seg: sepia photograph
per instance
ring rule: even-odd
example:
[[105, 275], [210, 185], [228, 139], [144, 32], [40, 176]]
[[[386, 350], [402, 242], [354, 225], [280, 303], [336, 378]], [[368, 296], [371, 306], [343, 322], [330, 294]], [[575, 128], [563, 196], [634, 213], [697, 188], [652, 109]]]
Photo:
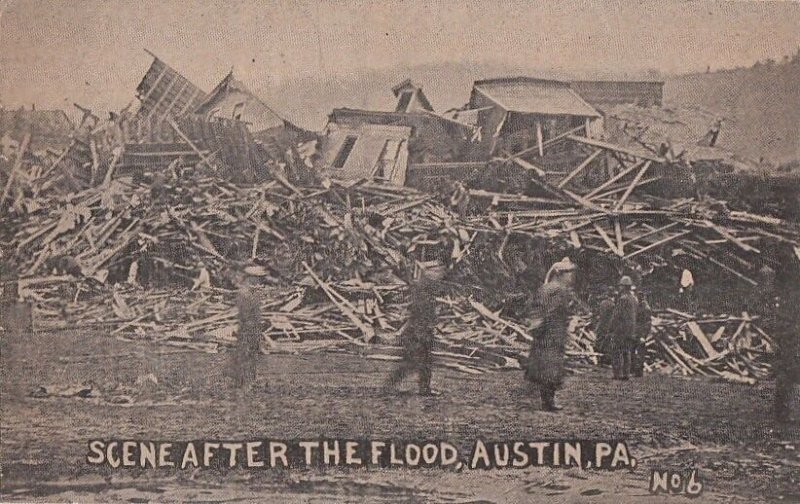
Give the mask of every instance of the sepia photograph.
[[564, 503], [800, 502], [800, 1], [714, 0], [481, 0], [462, 2], [446, 0], [0, 0], [0, 502], [441, 503], [453, 504]]

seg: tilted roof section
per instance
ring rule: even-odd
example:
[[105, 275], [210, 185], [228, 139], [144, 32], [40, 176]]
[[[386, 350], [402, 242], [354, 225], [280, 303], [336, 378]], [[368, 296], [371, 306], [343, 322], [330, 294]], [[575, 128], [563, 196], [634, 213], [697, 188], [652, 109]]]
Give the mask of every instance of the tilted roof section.
[[473, 87], [473, 93], [479, 92], [506, 110], [523, 113], [551, 115], [570, 115], [588, 117], [599, 117], [600, 113], [570, 88], [569, 84], [564, 82], [526, 77], [511, 77], [476, 81]]
[[209, 95], [207, 99], [195, 109], [195, 113], [202, 114], [210, 114], [217, 117], [232, 119], [237, 119], [249, 124], [251, 131], [258, 132], [277, 127], [285, 126], [285, 121], [270, 107], [244, 85], [241, 81], [237, 80], [231, 71]]
[[154, 60], [136, 90], [136, 94], [141, 103], [137, 113], [137, 118], [154, 119], [160, 122], [169, 117], [181, 117], [194, 111], [206, 97], [206, 93], [199, 88], [170, 66], [148, 51]]

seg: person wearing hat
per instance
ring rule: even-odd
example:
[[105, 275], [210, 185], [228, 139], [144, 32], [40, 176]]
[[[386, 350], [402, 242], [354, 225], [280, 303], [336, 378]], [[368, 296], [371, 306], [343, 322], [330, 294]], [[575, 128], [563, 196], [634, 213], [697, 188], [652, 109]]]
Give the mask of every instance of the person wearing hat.
[[403, 349], [402, 358], [399, 365], [388, 378], [388, 387], [393, 389], [410, 373], [417, 372], [418, 376], [419, 394], [427, 396], [435, 395], [431, 389], [432, 367], [433, 362], [432, 353], [434, 342], [434, 335], [437, 321], [436, 302], [435, 298], [443, 292], [443, 281], [448, 270], [443, 261], [435, 261], [423, 266], [420, 278], [409, 286], [408, 293], [409, 300], [408, 319], [401, 331], [399, 339]]
[[636, 340], [637, 317], [638, 301], [633, 293], [633, 280], [628, 276], [623, 276], [619, 282], [619, 294], [615, 303], [610, 326], [613, 378], [619, 380], [628, 380], [631, 369], [631, 352]]
[[238, 286], [236, 302], [238, 322], [236, 347], [230, 360], [227, 375], [232, 378], [236, 388], [242, 389], [253, 384], [256, 378], [256, 363], [260, 350], [263, 328], [261, 309], [261, 300], [256, 287], [259, 277], [267, 274], [262, 267], [251, 265], [240, 265], [233, 273], [233, 280]]
[[528, 360], [525, 370], [525, 379], [538, 385], [543, 410], [552, 412], [563, 409], [555, 403], [555, 393], [563, 383], [564, 375], [565, 346], [568, 335], [568, 321], [574, 296], [575, 274], [576, 267], [567, 257], [553, 265], [547, 275], [546, 282], [538, 290], [536, 298], [541, 324], [534, 329]]

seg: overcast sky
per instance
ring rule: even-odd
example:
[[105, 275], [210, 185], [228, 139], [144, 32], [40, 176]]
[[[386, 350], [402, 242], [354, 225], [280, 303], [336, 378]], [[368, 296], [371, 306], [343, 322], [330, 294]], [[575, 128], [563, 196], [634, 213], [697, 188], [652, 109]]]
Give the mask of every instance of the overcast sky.
[[755, 61], [794, 53], [800, 45], [800, 2], [620, 1], [558, 2], [365, 1], [329, 2], [278, 1], [238, 2], [183, 1], [40, 1], [0, 0], [0, 99], [7, 108], [35, 102], [40, 108], [58, 106], [66, 108], [76, 101], [100, 108], [119, 108], [133, 98], [133, 91], [152, 60], [142, 49], [149, 48], [208, 91], [233, 65], [239, 77], [259, 89], [299, 75], [337, 75], [364, 69], [446, 61], [499, 62], [515, 66], [553, 68], [575, 73], [612, 70], [626, 72], [652, 68], [671, 73], [749, 65]]

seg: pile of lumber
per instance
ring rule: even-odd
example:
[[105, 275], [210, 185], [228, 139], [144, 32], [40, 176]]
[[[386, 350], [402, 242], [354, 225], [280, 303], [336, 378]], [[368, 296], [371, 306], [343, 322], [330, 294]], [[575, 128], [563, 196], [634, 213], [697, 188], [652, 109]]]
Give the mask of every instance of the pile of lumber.
[[384, 268], [397, 271], [405, 267], [406, 256], [448, 241], [455, 254], [463, 254], [474, 234], [451, 225], [452, 215], [432, 202], [433, 197], [400, 187], [382, 186], [372, 183], [297, 188], [284, 179], [253, 186], [237, 186], [215, 177], [196, 177], [189, 181], [173, 178], [161, 181], [158, 186], [123, 178], [87, 190], [49, 199], [46, 206], [28, 215], [13, 237], [14, 253], [21, 277], [45, 276], [57, 268], [54, 260], [67, 256], [80, 268], [80, 276], [100, 283], [137, 282], [135, 274], [158, 277], [153, 271], [164, 272], [160, 280], [182, 279], [186, 285], [201, 267], [211, 271], [214, 284], [223, 285], [230, 262], [253, 261], [271, 269], [274, 281], [290, 281], [304, 272], [303, 261], [314, 265], [322, 274], [340, 279], [359, 278]]
[[695, 316], [671, 309], [658, 313], [653, 330], [646, 341], [647, 359], [646, 370], [662, 370], [687, 376], [691, 375], [714, 376], [733, 381], [752, 383], [767, 376], [770, 368], [769, 359], [775, 346], [771, 337], [756, 324], [757, 318], [744, 313], [739, 316], [722, 315], [716, 316]]
[[[397, 338], [406, 317], [405, 283], [379, 285], [366, 282], [325, 282], [309, 268], [307, 276], [291, 289], [263, 287], [259, 291], [265, 324], [263, 335], [265, 352], [302, 352], [322, 350], [350, 351], [373, 358], [391, 360], [398, 358]], [[167, 289], [146, 291], [131, 287], [116, 287], [105, 297], [64, 304], [55, 296], [41, 296], [35, 313], [40, 330], [75, 329], [108, 331], [110, 335], [128, 340], [147, 341], [214, 352], [235, 342], [237, 325], [234, 291], [217, 288], [199, 291]], [[768, 359], [774, 348], [771, 337], [756, 324], [757, 318], [746, 315], [694, 316], [671, 309], [655, 313], [652, 330], [645, 343], [647, 372], [710, 376], [750, 384], [767, 376], [769, 369]], [[478, 374], [489, 370], [520, 369], [529, 349], [532, 331], [541, 321], [537, 318], [516, 320], [454, 289], [438, 300], [440, 316], [437, 334], [437, 363], [471, 374]], [[571, 365], [590, 364], [597, 365], [602, 354], [595, 350], [596, 335], [592, 330], [589, 313], [571, 317], [566, 352]]]
[[[548, 193], [538, 196], [471, 190], [471, 198], [484, 204], [482, 212], [456, 213], [437, 196], [377, 182], [323, 180], [310, 185], [296, 186], [276, 170], [266, 182], [237, 185], [198, 165], [190, 174], [169, 168], [155, 178], [108, 175], [78, 191], [39, 193], [39, 205], [27, 208], [4, 230], [23, 296], [36, 303], [39, 327], [97, 327], [118, 337], [144, 339], [210, 351], [234, 342], [236, 336], [235, 287], [227, 271], [251, 262], [269, 272], [262, 280], [265, 351], [306, 351], [324, 348], [349, 349], [378, 358], [396, 358], [381, 345], [394, 343], [405, 319], [405, 287], [414, 275], [416, 264], [447, 254], [456, 264], [453, 290], [441, 299], [440, 362], [466, 372], [520, 368], [537, 319], [508, 309], [509, 291], [519, 273], [512, 262], [519, 259], [519, 240], [540, 244], [551, 256], [571, 250], [606, 256], [643, 271], [672, 262], [677, 250], [706, 267], [712, 264], [743, 282], [758, 285], [752, 274], [764, 244], [779, 242], [799, 246], [800, 232], [780, 220], [717, 208], [691, 199], [665, 200], [635, 191], [651, 160], [630, 163], [623, 174], [594, 188], [566, 189], [574, 178], [571, 173], [555, 184], [547, 173], [531, 175]], [[748, 381], [766, 376], [772, 343], [750, 317], [706, 317], [671, 311], [660, 312], [648, 341], [648, 369]], [[573, 318], [567, 352], [573, 362], [598, 363], [588, 315]], [[538, 277], [524, 288], [529, 292], [542, 282]], [[635, 179], [621, 183], [628, 173]], [[197, 282], [206, 274], [211, 282]]]

